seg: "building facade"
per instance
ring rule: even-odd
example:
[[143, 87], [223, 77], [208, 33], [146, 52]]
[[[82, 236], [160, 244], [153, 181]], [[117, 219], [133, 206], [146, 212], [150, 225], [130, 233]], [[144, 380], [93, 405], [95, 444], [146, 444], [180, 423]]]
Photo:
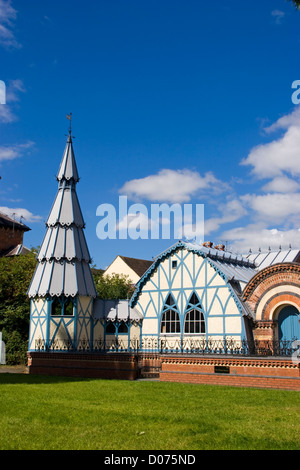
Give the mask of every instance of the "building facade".
[[[79, 178], [70, 131], [57, 176], [58, 190], [46, 224], [46, 233], [37, 257], [38, 263], [28, 293], [31, 302], [29, 344], [28, 350], [30, 366], [33, 373], [44, 373], [123, 378], [137, 378], [139, 374], [139, 358], [143, 355], [142, 367], [148, 367], [151, 356], [152, 368], [161, 368], [162, 377], [172, 380], [172, 362], [162, 358], [172, 354], [199, 357], [188, 361], [186, 380], [195, 374], [203, 380], [215, 372], [214, 367], [229, 369], [230, 360], [212, 359], [209, 371], [205, 356], [226, 357], [280, 356], [289, 357], [298, 350], [300, 337], [300, 254], [298, 250], [280, 250], [273, 252], [239, 255], [226, 251], [223, 245], [215, 246], [210, 242], [199, 245], [195, 243], [179, 241], [142, 266], [131, 299], [111, 300], [98, 299], [90, 266], [91, 259], [84, 233], [85, 225], [76, 190]], [[286, 366], [291, 374], [289, 387], [299, 389], [299, 366], [289, 358], [285, 363], [281, 361], [268, 362], [278, 376]], [[250, 361], [248, 377], [268, 373], [263, 362]], [[121, 257], [114, 263], [121, 271], [130, 264]], [[235, 364], [233, 382], [237, 373], [245, 364], [242, 360]], [[180, 377], [181, 362], [177, 359], [177, 372]], [[200, 372], [195, 373], [196, 364]]]

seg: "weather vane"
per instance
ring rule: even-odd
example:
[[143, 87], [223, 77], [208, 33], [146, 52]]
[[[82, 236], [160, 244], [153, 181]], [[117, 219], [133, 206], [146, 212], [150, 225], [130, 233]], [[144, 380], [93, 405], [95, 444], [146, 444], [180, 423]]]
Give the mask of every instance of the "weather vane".
[[72, 118], [72, 113], [68, 114], [67, 113], [67, 118], [70, 122], [69, 133], [71, 136], [72, 129], [71, 125], [72, 123], [71, 124]]
[[69, 131], [69, 135], [70, 139], [72, 136], [73, 140], [75, 137], [71, 135], [72, 133], [72, 113], [68, 113], [70, 114], [67, 114], [67, 118], [70, 122]]

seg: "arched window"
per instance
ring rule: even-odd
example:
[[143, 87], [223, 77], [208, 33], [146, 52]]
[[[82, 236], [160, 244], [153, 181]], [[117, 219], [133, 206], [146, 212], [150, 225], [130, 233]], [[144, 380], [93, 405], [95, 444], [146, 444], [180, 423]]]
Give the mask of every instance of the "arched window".
[[74, 314], [74, 302], [71, 298], [66, 298], [62, 296], [63, 297], [57, 298], [56, 298], [52, 301], [51, 310], [51, 315], [54, 316], [73, 316]]
[[108, 321], [106, 327], [106, 333], [109, 334], [115, 334], [116, 330], [114, 323], [112, 321]]
[[169, 294], [166, 301], [162, 312], [161, 327], [160, 331], [162, 334], [173, 333], [180, 333], [180, 321], [179, 316], [173, 295]]
[[205, 334], [205, 321], [204, 316], [200, 302], [198, 296], [194, 293], [193, 293], [187, 306], [184, 327], [184, 334]]
[[122, 321], [119, 325], [118, 329], [118, 333], [123, 334], [127, 334], [128, 332], [128, 326]]
[[57, 298], [55, 298], [52, 303], [51, 306], [51, 315], [54, 316], [58, 316], [62, 315], [62, 306], [61, 301]]

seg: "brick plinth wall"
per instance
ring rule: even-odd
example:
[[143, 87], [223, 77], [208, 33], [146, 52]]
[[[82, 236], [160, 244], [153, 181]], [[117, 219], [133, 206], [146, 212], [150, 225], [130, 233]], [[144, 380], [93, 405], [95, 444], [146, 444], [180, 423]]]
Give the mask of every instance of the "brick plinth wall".
[[138, 378], [138, 364], [136, 356], [132, 354], [116, 354], [112, 353], [104, 354], [78, 353], [57, 352], [27, 352], [28, 360], [29, 374], [44, 375], [66, 376], [71, 377], [83, 377], [111, 379], [134, 380]]
[[161, 356], [161, 364], [160, 381], [206, 384], [227, 385], [233, 386], [267, 388], [294, 390], [300, 391], [300, 371], [299, 364], [293, 363], [291, 359], [271, 358], [238, 358], [230, 356], [218, 357], [200, 357], [172, 356]]

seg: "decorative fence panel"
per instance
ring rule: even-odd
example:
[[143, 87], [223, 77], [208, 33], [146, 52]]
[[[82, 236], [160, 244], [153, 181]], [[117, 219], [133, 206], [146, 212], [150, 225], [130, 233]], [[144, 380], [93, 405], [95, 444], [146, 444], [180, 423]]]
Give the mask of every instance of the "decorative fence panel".
[[157, 339], [151, 338], [140, 341], [136, 339], [128, 341], [116, 338], [105, 341], [100, 339], [92, 341], [85, 340], [81, 340], [76, 343], [62, 339], [57, 339], [47, 344], [41, 339], [35, 341], [35, 351], [55, 351], [107, 353], [117, 353], [155, 354], [171, 354], [224, 355], [231, 355], [252, 357], [271, 356], [279, 356], [288, 357], [294, 355], [297, 350], [299, 351], [299, 341], [286, 341], [288, 340], [276, 341], [267, 340], [261, 341], [241, 341], [230, 338], [225, 340], [183, 338], [169, 338], [166, 337]]

